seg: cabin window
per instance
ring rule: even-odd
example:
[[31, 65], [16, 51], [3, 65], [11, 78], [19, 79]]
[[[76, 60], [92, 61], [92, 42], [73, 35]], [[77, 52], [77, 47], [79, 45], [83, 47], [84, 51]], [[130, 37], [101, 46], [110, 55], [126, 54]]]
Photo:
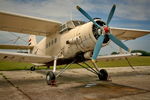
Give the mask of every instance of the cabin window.
[[55, 38], [54, 42], [55, 40], [55, 44], [57, 42], [57, 38]]
[[54, 39], [50, 41], [46, 44], [46, 48], [50, 47], [50, 45], [52, 45], [57, 42], [57, 38]]
[[68, 22], [60, 26], [60, 32], [61, 34], [66, 31], [68, 31], [76, 27], [77, 26], [84, 24], [86, 22], [80, 21], [68, 21]]
[[54, 42], [53, 41], [52, 39], [52, 46]]
[[49, 43], [49, 48], [50, 46], [50, 41]]

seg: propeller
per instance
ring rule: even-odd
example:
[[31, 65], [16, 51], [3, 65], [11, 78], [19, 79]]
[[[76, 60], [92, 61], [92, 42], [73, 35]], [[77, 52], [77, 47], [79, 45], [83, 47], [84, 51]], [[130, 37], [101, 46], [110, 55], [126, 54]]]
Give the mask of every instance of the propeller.
[[94, 51], [92, 56], [92, 60], [93, 58], [95, 60], [97, 57], [102, 46], [102, 44], [104, 40], [104, 35], [103, 34], [99, 36], [95, 46]]
[[112, 8], [107, 19], [107, 26], [108, 26], [114, 14], [116, 7], [115, 3], [112, 7]]
[[111, 40], [116, 44], [122, 48], [127, 51], [130, 51], [130, 49], [122, 42], [113, 35], [111, 34], [108, 35]]
[[108, 17], [107, 22], [107, 26], [102, 27], [95, 22], [92, 17], [81, 8], [78, 6], [77, 7], [78, 10], [87, 18], [100, 29], [106, 31], [99, 36], [95, 46], [94, 49], [92, 57], [92, 60], [96, 60], [97, 56], [98, 56], [102, 46], [105, 36], [106, 33], [112, 41], [116, 44], [122, 48], [127, 51], [129, 51], [129, 48], [125, 45], [118, 39], [112, 34], [111, 35], [110, 30], [108, 26], [114, 14], [116, 7], [116, 5], [113, 5]]
[[75, 7], [87, 18], [91, 21], [99, 28], [101, 28], [93, 19], [92, 17], [81, 8], [79, 6]]

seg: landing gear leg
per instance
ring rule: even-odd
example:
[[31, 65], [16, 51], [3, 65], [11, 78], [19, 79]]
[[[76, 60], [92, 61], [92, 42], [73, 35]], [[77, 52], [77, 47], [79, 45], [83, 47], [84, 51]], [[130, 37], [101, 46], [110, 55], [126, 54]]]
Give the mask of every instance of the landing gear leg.
[[87, 64], [88, 63], [82, 62], [86, 65], [85, 66], [78, 63], [77, 64], [89, 71], [97, 75], [99, 79], [99, 80], [106, 81], [108, 80], [108, 74], [106, 70], [104, 69], [98, 70], [97, 64], [94, 62], [93, 61], [94, 68]]
[[104, 69], [98, 70], [97, 64], [96, 64], [95, 60], [92, 60], [92, 62], [94, 66], [98, 73], [97, 76], [98, 74], [99, 80], [103, 80], [104, 81], [108, 80], [108, 74], [106, 70]]
[[[61, 70], [55, 75], [54, 72], [56, 69], [56, 68], [55, 65], [53, 70], [54, 71], [49, 71], [46, 75], [46, 80], [48, 85], [55, 86], [56, 84], [56, 78], [60, 76], [65, 70], [67, 70], [68, 67], [71, 67], [69, 66], [75, 62], [74, 60], [72, 63], [68, 64]], [[55, 64], [56, 66], [55, 62], [54, 60], [54, 66]]]
[[51, 71], [47, 72], [46, 77], [46, 81], [48, 85], [55, 86], [56, 84], [56, 78], [54, 72], [56, 71], [57, 57], [55, 57], [54, 60], [53, 71]]
[[51, 68], [49, 67], [51, 66], [47, 66], [47, 69]]

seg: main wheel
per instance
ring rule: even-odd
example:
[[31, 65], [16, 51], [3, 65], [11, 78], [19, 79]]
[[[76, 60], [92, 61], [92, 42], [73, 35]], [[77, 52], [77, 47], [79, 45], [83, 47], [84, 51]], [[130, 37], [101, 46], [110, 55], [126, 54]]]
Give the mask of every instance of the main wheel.
[[55, 74], [51, 71], [49, 71], [46, 75], [46, 80], [48, 85], [55, 85]]
[[101, 69], [99, 72], [98, 76], [100, 80], [106, 80], [104, 81], [108, 80], [108, 74], [106, 70], [105, 69]]
[[29, 69], [32, 71], [35, 71], [35, 66], [33, 66]]

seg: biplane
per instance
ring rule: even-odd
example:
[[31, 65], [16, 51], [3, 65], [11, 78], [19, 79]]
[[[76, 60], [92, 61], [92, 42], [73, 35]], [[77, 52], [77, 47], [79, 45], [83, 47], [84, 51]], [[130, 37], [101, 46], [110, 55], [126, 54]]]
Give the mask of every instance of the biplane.
[[[150, 33], [150, 30], [129, 29], [123, 28], [118, 28], [110, 27], [109, 24], [114, 14], [117, 5], [113, 5], [106, 22], [99, 18], [93, 18], [84, 10], [81, 7], [77, 6], [77, 10], [89, 20], [89, 22], [87, 22], [76, 20], [72, 20], [68, 21], [64, 24], [59, 22], [45, 19], [22, 15], [4, 12], [0, 12], [0, 30], [3, 31], [14, 32], [18, 33], [29, 34], [29, 45], [11, 45], [1, 44], [0, 49], [22, 49], [29, 50], [28, 54], [22, 53], [0, 52], [0, 60], [12, 61], [21, 62], [29, 62], [35, 65], [41, 64], [48, 67], [53, 65], [53, 70], [48, 72], [46, 75], [46, 80], [49, 85], [54, 83], [56, 78], [66, 70], [70, 65], [75, 63], [97, 75], [100, 80], [108, 80], [108, 72], [104, 69], [99, 69], [96, 63], [97, 60], [103, 59], [116, 58], [132, 56], [138, 55], [138, 53], [130, 53], [130, 49], [120, 40], [132, 40], [141, 37]], [[99, 56], [99, 53], [102, 47], [107, 46], [110, 42], [112, 41], [121, 48], [128, 52], [127, 54], [123, 54], [106, 56]], [[67, 65], [56, 75], [56, 65], [62, 65], [65, 64]], [[37, 35], [45, 37], [41, 41], [37, 43], [36, 38]], [[85, 62], [90, 60], [94, 67], [92, 67]], [[31, 66], [31, 70], [35, 70], [35, 66]], [[84, 64], [83, 66], [81, 63], [82, 61]]]

